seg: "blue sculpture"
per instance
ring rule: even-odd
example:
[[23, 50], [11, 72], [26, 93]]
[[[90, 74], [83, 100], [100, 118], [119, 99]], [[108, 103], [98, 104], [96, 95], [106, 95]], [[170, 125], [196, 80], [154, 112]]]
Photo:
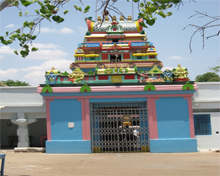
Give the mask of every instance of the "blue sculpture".
[[172, 74], [173, 76], [173, 74], [170, 70], [166, 69], [163, 73], [164, 77], [164, 80], [167, 82], [172, 82], [173, 80]]
[[55, 84], [55, 79], [56, 79], [58, 75], [53, 73], [53, 72], [48, 73], [50, 74], [45, 75], [48, 79], [49, 80], [49, 84]]

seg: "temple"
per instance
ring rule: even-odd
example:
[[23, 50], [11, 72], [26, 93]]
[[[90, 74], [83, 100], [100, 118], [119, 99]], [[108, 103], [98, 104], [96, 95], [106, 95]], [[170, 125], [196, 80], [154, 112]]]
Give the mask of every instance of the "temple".
[[142, 18], [132, 21], [130, 14], [126, 21], [122, 15], [118, 21], [114, 15], [110, 22], [107, 15], [104, 20], [99, 16], [96, 22], [91, 19], [91, 17], [85, 19], [88, 29], [84, 38], [83, 43], [79, 43], [74, 55], [75, 61], [70, 64], [70, 72], [66, 71], [62, 72], [53, 68], [45, 72], [45, 84], [40, 84], [38, 91], [43, 97], [46, 103], [47, 125], [47, 132], [46, 153], [82, 153], [105, 152], [151, 152], [155, 153], [166, 152], [197, 152], [197, 143], [194, 132], [194, 127], [192, 107], [192, 97], [197, 87], [195, 83], [188, 80], [188, 70], [179, 64], [175, 69], [162, 71], [163, 64], [159, 59], [155, 48], [152, 42], [148, 41], [146, 34], [141, 25]]

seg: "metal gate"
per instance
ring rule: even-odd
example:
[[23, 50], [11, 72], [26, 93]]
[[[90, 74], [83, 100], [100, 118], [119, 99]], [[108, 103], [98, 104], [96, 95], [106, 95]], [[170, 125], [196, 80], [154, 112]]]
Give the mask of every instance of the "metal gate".
[[147, 107], [146, 102], [127, 102], [123, 103], [91, 103], [91, 113], [92, 135], [92, 152], [98, 153], [103, 152], [149, 152], [149, 137], [148, 139], [149, 130], [148, 126]]

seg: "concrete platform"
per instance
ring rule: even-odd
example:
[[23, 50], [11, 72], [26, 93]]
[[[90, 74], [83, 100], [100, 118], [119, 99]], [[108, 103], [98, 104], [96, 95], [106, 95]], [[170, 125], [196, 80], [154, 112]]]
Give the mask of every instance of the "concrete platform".
[[60, 175], [65, 176], [77, 176], [81, 175], [90, 176], [101, 176], [105, 175], [114, 176], [128, 175], [141, 176], [139, 175], [148, 176], [148, 175], [155, 176], [175, 176], [179, 175], [184, 176], [219, 176], [220, 172], [219, 168], [220, 164], [220, 152], [186, 153], [119, 153], [89, 154], [57, 154], [35, 153], [16, 153], [12, 150], [0, 150], [0, 153], [6, 153], [5, 168], [5, 175], [14, 176], [22, 175], [41, 176], [56, 176]]

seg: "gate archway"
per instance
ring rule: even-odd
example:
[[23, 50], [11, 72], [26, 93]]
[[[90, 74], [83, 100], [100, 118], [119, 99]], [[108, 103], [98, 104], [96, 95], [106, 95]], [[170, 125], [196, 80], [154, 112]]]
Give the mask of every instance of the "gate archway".
[[122, 103], [116, 102], [114, 103], [91, 103], [91, 108], [92, 142], [92, 152], [96, 153], [105, 152], [149, 152], [149, 132], [147, 110], [147, 102], [126, 102]]

